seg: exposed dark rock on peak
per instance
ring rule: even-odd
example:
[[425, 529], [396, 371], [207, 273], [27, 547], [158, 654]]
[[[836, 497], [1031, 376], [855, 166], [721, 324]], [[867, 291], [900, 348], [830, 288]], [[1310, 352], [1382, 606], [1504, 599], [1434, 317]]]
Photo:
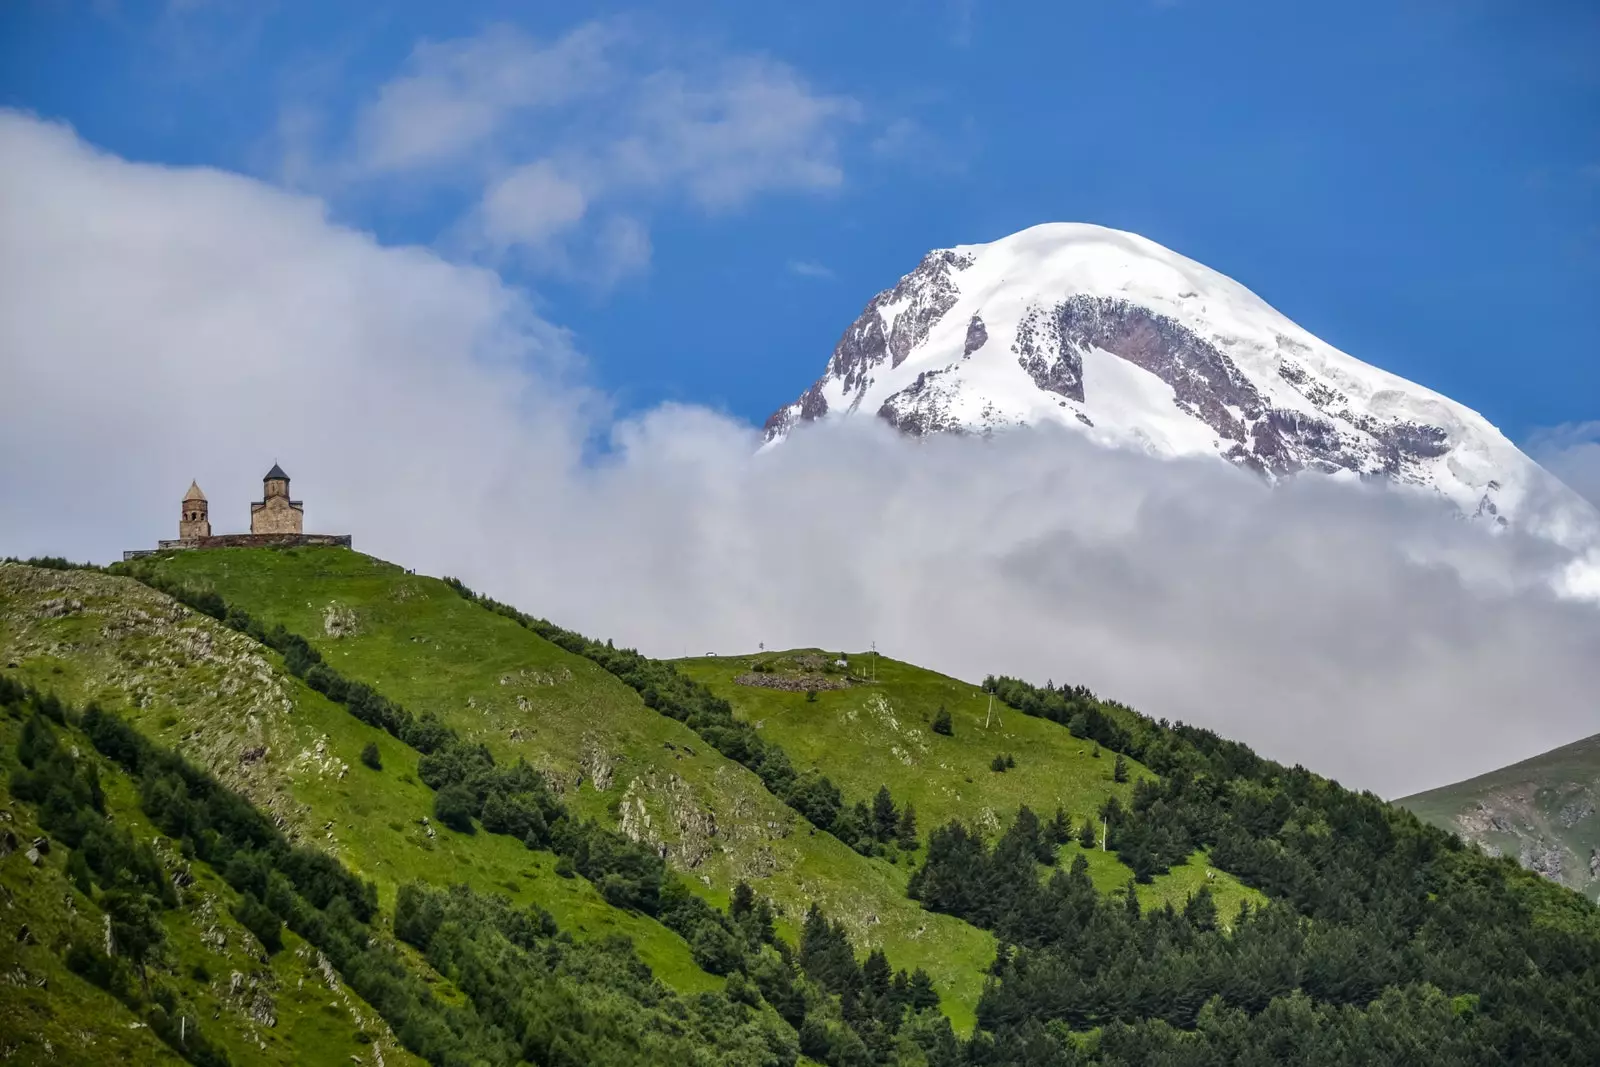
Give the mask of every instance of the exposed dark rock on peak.
[[969, 322], [964, 344], [963, 358], [969, 357], [984, 346], [988, 339], [988, 334], [980, 314], [974, 313]]

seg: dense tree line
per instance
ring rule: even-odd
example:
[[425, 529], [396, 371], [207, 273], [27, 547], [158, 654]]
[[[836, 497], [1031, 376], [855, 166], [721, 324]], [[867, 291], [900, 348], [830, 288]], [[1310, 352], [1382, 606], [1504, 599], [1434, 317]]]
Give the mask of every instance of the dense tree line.
[[1028, 715], [1047, 719], [1067, 727], [1075, 737], [1092, 741], [1115, 752], [1127, 752], [1132, 736], [1118, 721], [1118, 717], [1103, 710], [1101, 703], [1089, 689], [1079, 686], [1037, 687], [1013, 678], [989, 676], [982, 682], [982, 689], [996, 696], [1009, 706]]
[[671, 663], [651, 659], [632, 649], [618, 649], [609, 641], [601, 643], [475, 592], [455, 578], [444, 579], [464, 598], [514, 621], [565, 650], [589, 659], [637, 691], [647, 706], [687, 725], [722, 754], [754, 772], [774, 795], [820, 829], [825, 830], [858, 851], [870, 855], [889, 840], [874, 833], [871, 812], [864, 801], [848, 806], [838, 786], [819, 772], [797, 772], [782, 747], [762, 737], [751, 724], [735, 719], [732, 705], [705, 686], [681, 674]]
[[[1213, 864], [1268, 894], [1269, 905], [1218, 921], [1214, 904], [1198, 893], [1184, 907], [1141, 911], [1132, 882], [1119, 898], [1099, 899], [1083, 868], [1037, 876], [1053, 837], [1024, 811], [992, 847], [958, 823], [936, 831], [911, 888], [929, 907], [961, 915], [996, 931], [1005, 943], [980, 1007], [980, 1022], [993, 1038], [1060, 1048], [1038, 1062], [1077, 1062], [1077, 1043], [1061, 1035], [1088, 1026], [1103, 1026], [1094, 1054], [1107, 1062], [1192, 1064], [1230, 1062], [1572, 1063], [1590, 1060], [1600, 1041], [1600, 913], [1582, 898], [1524, 871], [1509, 859], [1492, 859], [1369, 793], [1354, 793], [1298, 767], [1288, 769], [1201, 728], [1146, 719], [1112, 704], [1092, 714], [1093, 693], [992, 679], [986, 684], [1012, 706], [1064, 723], [1154, 769], [1162, 779], [1137, 782], [1129, 806], [1111, 797], [1097, 813], [1107, 824], [1107, 844], [1144, 880], [1207, 847]], [[1398, 1048], [1411, 1058], [1386, 1059]]]

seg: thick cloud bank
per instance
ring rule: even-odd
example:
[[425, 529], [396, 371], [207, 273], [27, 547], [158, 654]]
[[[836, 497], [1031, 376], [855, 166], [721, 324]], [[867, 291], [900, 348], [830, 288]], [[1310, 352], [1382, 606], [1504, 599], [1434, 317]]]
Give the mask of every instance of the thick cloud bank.
[[[433, 573], [448, 573], [562, 623], [666, 655], [806, 644], [854, 650], [867, 645], [974, 680], [988, 671], [1083, 682], [1153, 714], [1205, 723], [1273, 754], [1392, 796], [1489, 769], [1598, 730], [1592, 697], [1600, 688], [1600, 611], [1547, 593], [1553, 550], [1513, 535], [1492, 538], [1418, 500], [1303, 481], [1274, 492], [1220, 464], [1166, 462], [1095, 449], [1066, 433], [1017, 433], [990, 440], [905, 441], [875, 427], [816, 430], [758, 455], [753, 429], [697, 407], [668, 407], [619, 423], [586, 386], [570, 341], [492, 273], [450, 264], [423, 250], [390, 248], [328, 222], [320, 203], [222, 172], [135, 165], [94, 152], [66, 129], [0, 111], [0, 553], [106, 558], [174, 533], [179, 498], [192, 477], [208, 492], [218, 532], [243, 529], [264, 468], [281, 461], [307, 505], [308, 529], [354, 534], [358, 548]], [[614, 446], [591, 459], [597, 435]]]

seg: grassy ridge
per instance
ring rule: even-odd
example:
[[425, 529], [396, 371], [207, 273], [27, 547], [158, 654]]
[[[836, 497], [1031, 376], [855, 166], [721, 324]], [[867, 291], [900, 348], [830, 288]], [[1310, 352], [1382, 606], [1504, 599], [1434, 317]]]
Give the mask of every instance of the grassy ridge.
[[430, 711], [507, 764], [523, 757], [562, 786], [569, 807], [657, 843], [702, 894], [721, 904], [739, 879], [748, 880], [781, 909], [780, 927], [791, 940], [812, 900], [845, 925], [858, 949], [883, 948], [895, 967], [928, 969], [955, 1024], [970, 1027], [985, 968], [995, 952], [992, 936], [951, 918], [927, 913], [904, 895], [909, 869], [858, 855], [827, 834], [816, 833], [744, 768], [715, 752], [687, 727], [647, 709], [636, 693], [588, 660], [564, 651], [517, 624], [462, 599], [448, 585], [346, 550], [301, 549], [288, 551], [233, 550], [176, 554], [157, 563], [163, 578], [213, 590], [267, 624], [279, 623], [307, 637], [330, 664], [348, 677], [367, 682], [420, 715]]
[[[0, 653], [18, 665], [7, 674], [77, 704], [94, 701], [117, 712], [158, 743], [175, 748], [280, 819], [289, 833], [321, 845], [379, 888], [380, 905], [391, 908], [398, 884], [418, 878], [444, 884], [462, 881], [482, 891], [505, 893], [520, 905], [536, 901], [576, 936], [627, 935], [662, 980], [686, 993], [715, 988], [721, 982], [696, 966], [683, 939], [651, 919], [614, 908], [584, 879], [556, 876], [556, 857], [495, 834], [460, 835], [422, 823], [432, 813], [433, 792], [415, 778], [416, 754], [381, 730], [363, 724], [289, 674], [274, 653], [126, 577], [0, 566]], [[384, 770], [372, 771], [358, 757], [368, 742], [378, 746]]]
[[1469, 779], [1394, 801], [1421, 818], [1506, 856], [1511, 856], [1593, 899], [1600, 891], [1600, 843], [1600, 735], [1595, 735], [1503, 768]]
[[[847, 671], [830, 677], [834, 682], [871, 675], [873, 681], [809, 693], [738, 683], [736, 678], [803, 678], [815, 675], [795, 665], [835, 657], [812, 648], [734, 657], [693, 657], [675, 661], [679, 670], [733, 704], [738, 718], [757, 724], [763, 734], [783, 747], [800, 767], [820, 769], [838, 783], [849, 801], [870, 800], [880, 786], [887, 786], [895, 799], [913, 803], [922, 835], [956, 818], [992, 836], [1008, 824], [1022, 803], [1047, 820], [1060, 805], [1078, 825], [1112, 795], [1128, 803], [1134, 782], [1152, 772], [1129, 759], [1127, 783], [1114, 782], [1115, 754], [1074, 736], [1059, 724], [1019, 713], [974, 686], [920, 667], [874, 654], [849, 654]], [[1189, 863], [1138, 888], [1142, 902], [1182, 905], [1188, 894], [1206, 882], [1205, 855], [1198, 852]], [[1104, 892], [1121, 889], [1133, 873], [1113, 854], [1088, 849], [1091, 877]], [[1223, 916], [1236, 914], [1240, 902], [1265, 898], [1221, 871], [1209, 882]], [[951, 717], [951, 735], [933, 732], [932, 723], [941, 706]], [[990, 769], [996, 755], [1011, 755], [1016, 764], [1002, 773]], [[1075, 844], [1062, 848], [1067, 863], [1082, 849]]]

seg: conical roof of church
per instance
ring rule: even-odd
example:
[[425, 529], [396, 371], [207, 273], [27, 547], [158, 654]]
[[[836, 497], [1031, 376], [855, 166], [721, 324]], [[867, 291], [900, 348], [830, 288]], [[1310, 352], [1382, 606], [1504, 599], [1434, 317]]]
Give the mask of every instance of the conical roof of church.
[[189, 489], [184, 498], [184, 501], [206, 501], [206, 496], [198, 486], [197, 482], [192, 481]]
[[265, 476], [264, 481], [277, 479], [288, 480], [288, 475], [283, 471], [279, 465], [275, 462], [273, 466]]

